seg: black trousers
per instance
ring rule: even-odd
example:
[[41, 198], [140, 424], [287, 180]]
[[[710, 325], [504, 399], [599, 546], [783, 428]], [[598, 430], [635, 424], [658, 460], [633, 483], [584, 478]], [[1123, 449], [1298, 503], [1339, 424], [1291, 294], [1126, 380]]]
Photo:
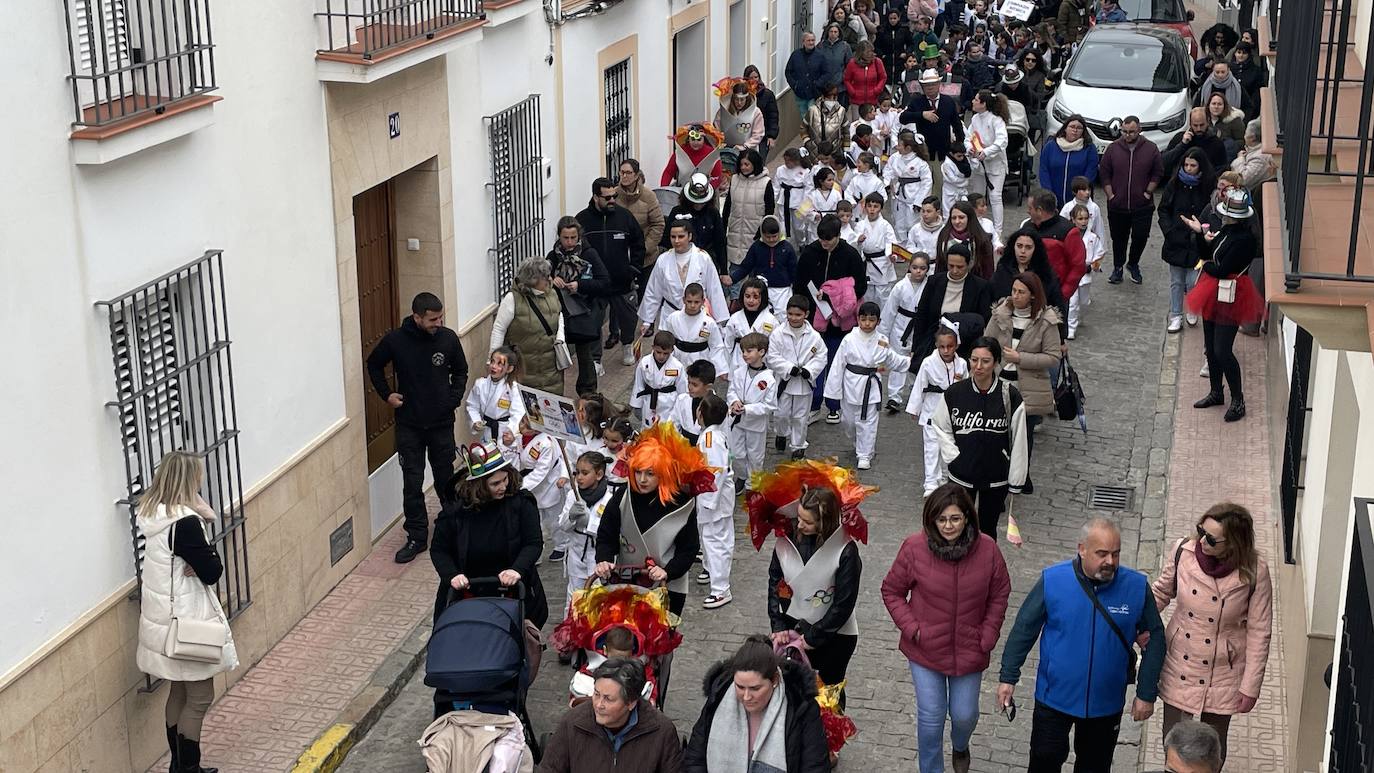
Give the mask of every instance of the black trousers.
[[847, 668], [856, 650], [858, 635], [833, 634], [822, 646], [806, 652], [812, 667], [827, 685], [837, 684], [846, 679]]
[[1107, 214], [1109, 235], [1112, 245], [1114, 269], [1119, 270], [1124, 266], [1138, 267], [1149, 237], [1153, 219], [1154, 209], [1152, 205], [1131, 211], [1121, 211], [1109, 210]]
[[1028, 773], [1059, 773], [1069, 754], [1069, 734], [1071, 728], [1074, 734], [1073, 749], [1076, 759], [1073, 773], [1110, 773], [1121, 720], [1120, 714], [1094, 718], [1078, 718], [1058, 711], [1040, 702], [1036, 702], [1033, 715]]
[[402, 473], [404, 525], [408, 538], [427, 544], [428, 536], [428, 517], [423, 489], [425, 457], [428, 457], [437, 492], [453, 477], [456, 449], [453, 423], [421, 428], [397, 422], [395, 438]]
[[1223, 394], [1223, 377], [1230, 390], [1232, 401], [1243, 401], [1242, 376], [1240, 367], [1233, 350], [1235, 338], [1239, 330], [1238, 326], [1222, 324], [1203, 320], [1204, 352], [1209, 370], [1210, 387], [1213, 394]]
[[575, 394], [579, 396], [597, 391], [598, 385], [598, 380], [595, 368], [597, 349], [601, 343], [589, 341], [577, 343], [572, 345], [577, 363], [577, 375], [575, 383]]
[[608, 297], [608, 326], [610, 335], [620, 339], [622, 343], [633, 346], [638, 332], [638, 310], [633, 289], [629, 291], [614, 293]]
[[963, 486], [965, 490], [974, 501], [976, 506], [980, 530], [994, 539], [997, 540], [997, 529], [1001, 514], [1004, 510], [1008, 490], [1008, 486], [985, 487], [973, 487]]

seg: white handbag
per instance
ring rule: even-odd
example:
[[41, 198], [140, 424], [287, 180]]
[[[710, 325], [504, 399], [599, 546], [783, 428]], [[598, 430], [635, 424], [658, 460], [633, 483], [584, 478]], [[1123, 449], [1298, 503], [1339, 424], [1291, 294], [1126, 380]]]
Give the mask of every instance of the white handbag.
[[[178, 617], [175, 605], [175, 583], [176, 573], [174, 568], [171, 572], [171, 582], [169, 591], [171, 618], [162, 654], [168, 658], [201, 662], [218, 663], [223, 660], [225, 647], [230, 640], [230, 628], [217, 604], [211, 599], [213, 617], [209, 619], [190, 619]], [[174, 547], [176, 524], [173, 524], [170, 540]]]
[[1217, 287], [1217, 301], [1223, 303], [1234, 303], [1236, 296], [1236, 279], [1219, 279]]
[[559, 340], [555, 340], [553, 347], [556, 363], [556, 369], [560, 371], [566, 370], [572, 366], [573, 362], [572, 356], [568, 346], [564, 341]]

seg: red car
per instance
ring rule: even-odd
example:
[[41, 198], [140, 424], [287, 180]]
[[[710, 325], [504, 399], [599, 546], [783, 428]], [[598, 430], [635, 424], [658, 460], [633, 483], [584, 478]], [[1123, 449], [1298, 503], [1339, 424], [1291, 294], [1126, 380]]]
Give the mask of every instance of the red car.
[[1126, 13], [1129, 21], [1155, 24], [1173, 29], [1179, 33], [1187, 42], [1190, 54], [1195, 62], [1199, 58], [1200, 52], [1198, 43], [1193, 33], [1190, 22], [1194, 19], [1194, 12], [1186, 9], [1183, 0], [1118, 0], [1119, 7]]

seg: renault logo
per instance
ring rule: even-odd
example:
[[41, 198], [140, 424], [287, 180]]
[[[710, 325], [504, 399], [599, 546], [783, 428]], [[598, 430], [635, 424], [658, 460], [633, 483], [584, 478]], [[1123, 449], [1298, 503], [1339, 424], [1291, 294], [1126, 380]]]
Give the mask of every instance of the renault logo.
[[1123, 123], [1120, 118], [1114, 118], [1108, 123], [1106, 127], [1109, 134], [1113, 139], [1120, 137]]

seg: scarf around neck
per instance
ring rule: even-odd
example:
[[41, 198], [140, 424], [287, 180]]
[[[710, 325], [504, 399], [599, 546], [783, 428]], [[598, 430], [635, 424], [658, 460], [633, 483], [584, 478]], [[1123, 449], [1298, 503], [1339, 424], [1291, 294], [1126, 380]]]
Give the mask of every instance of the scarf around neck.
[[955, 165], [962, 176], [967, 177], [971, 174], [971, 163], [966, 155], [963, 160], [957, 160], [951, 157], [949, 158]]
[[1201, 540], [1195, 543], [1194, 554], [1200, 568], [1206, 575], [1215, 579], [1227, 576], [1237, 568], [1233, 565], [1222, 562], [1219, 558], [1206, 554], [1203, 550]]
[[733, 687], [728, 687], [712, 718], [706, 753], [707, 769], [713, 773], [786, 773], [787, 767], [785, 736], [785, 719], [787, 711], [787, 702], [785, 686], [780, 678], [764, 712], [756, 735], [753, 749], [749, 749], [749, 718], [741, 702], [735, 697]]
[[1076, 140], [1071, 142], [1062, 137], [1056, 137], [1056, 143], [1061, 150], [1067, 153], [1082, 150], [1085, 145], [1083, 136]]
[[946, 542], [941, 538], [927, 534], [928, 546], [932, 554], [945, 561], [956, 562], [968, 555], [981, 532], [971, 522], [967, 522], [964, 531], [953, 542]]

